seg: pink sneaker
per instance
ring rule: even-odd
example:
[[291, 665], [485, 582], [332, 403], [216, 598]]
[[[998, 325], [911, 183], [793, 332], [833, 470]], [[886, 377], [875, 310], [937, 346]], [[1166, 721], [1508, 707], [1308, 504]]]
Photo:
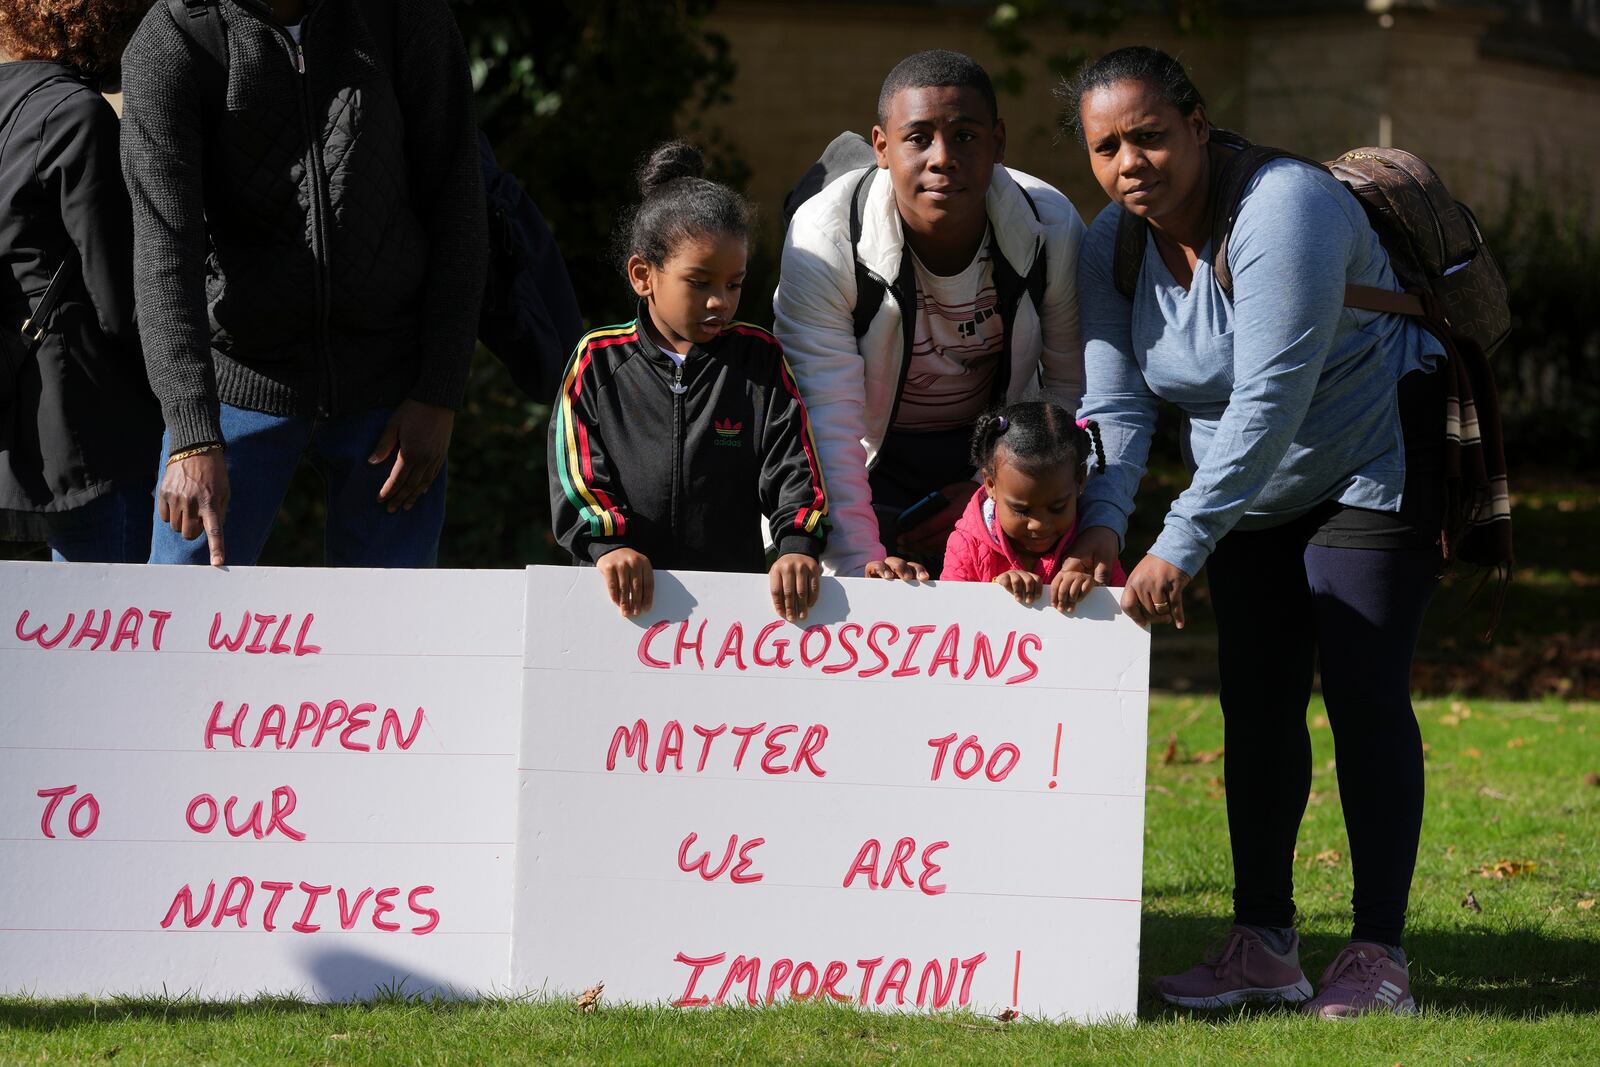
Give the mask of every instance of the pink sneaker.
[[1309, 1014], [1325, 1019], [1345, 1019], [1368, 1013], [1416, 1014], [1417, 1008], [1411, 992], [1407, 970], [1391, 958], [1382, 946], [1372, 943], [1352, 942], [1338, 955], [1323, 975], [1321, 992], [1301, 1009]]
[[1312, 988], [1298, 962], [1298, 934], [1286, 954], [1280, 956], [1272, 951], [1257, 933], [1242, 925], [1235, 925], [1221, 946], [1210, 953], [1203, 963], [1181, 974], [1159, 978], [1155, 984], [1156, 991], [1167, 1002], [1187, 1008], [1220, 1008], [1248, 1002], [1301, 1003], [1312, 996]]

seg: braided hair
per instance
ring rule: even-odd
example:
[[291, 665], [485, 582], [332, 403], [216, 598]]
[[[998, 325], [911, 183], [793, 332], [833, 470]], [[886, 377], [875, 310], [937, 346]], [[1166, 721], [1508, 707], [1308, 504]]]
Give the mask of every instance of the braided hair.
[[979, 417], [974, 426], [970, 457], [973, 464], [985, 477], [994, 477], [997, 456], [1002, 449], [1011, 462], [1030, 475], [1068, 465], [1074, 470], [1080, 482], [1086, 477], [1091, 453], [1095, 458], [1095, 473], [1104, 473], [1106, 465], [1104, 448], [1097, 423], [1087, 419], [1081, 424], [1058, 405], [1049, 402], [1024, 401], [993, 409]]

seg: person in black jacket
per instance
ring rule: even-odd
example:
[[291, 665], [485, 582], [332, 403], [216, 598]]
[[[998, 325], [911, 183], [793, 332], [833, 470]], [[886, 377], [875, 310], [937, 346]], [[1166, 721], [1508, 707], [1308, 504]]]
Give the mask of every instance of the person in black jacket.
[[138, 0], [49, 0], [0, 6], [0, 246], [7, 266], [0, 268], [0, 518], [0, 539], [48, 542], [57, 561], [142, 562], [148, 553], [153, 475], [159, 448], [160, 418], [146, 381], [133, 316], [131, 218], [117, 158], [118, 120], [98, 88], [144, 7]]
[[643, 200], [625, 225], [626, 276], [642, 303], [633, 322], [593, 331], [579, 343], [566, 371], [550, 424], [549, 463], [555, 538], [580, 562], [593, 562], [603, 574], [610, 597], [627, 618], [651, 609], [654, 568], [767, 572], [761, 518], [766, 516], [778, 552], [768, 579], [774, 608], [789, 621], [802, 619], [818, 597], [819, 563], [828, 528], [828, 502], [806, 412], [778, 342], [768, 332], [733, 319], [745, 273], [752, 210], [739, 194], [702, 177], [702, 155], [691, 146], [675, 141], [656, 149], [639, 174]]
[[327, 561], [344, 566], [431, 566], [443, 520], [446, 451], [467, 380], [486, 268], [486, 219], [465, 46], [443, 0], [162, 0], [153, 5], [124, 55], [123, 168], [133, 204], [137, 307], [151, 383], [161, 403], [167, 434], [151, 562], [254, 562], [263, 547], [296, 465], [306, 458], [327, 482]]

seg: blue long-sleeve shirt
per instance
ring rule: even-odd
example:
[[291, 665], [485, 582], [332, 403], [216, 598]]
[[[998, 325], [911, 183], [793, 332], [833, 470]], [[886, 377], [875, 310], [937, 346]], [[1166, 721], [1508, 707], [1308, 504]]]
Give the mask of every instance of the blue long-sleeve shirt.
[[1174, 503], [1151, 553], [1193, 576], [1228, 530], [1279, 526], [1331, 498], [1349, 506], [1397, 511], [1404, 480], [1404, 454], [1395, 383], [1407, 371], [1429, 366], [1440, 345], [1409, 318], [1343, 307], [1347, 282], [1398, 290], [1387, 257], [1356, 199], [1328, 174], [1292, 161], [1279, 159], [1264, 166], [1245, 192], [1228, 247], [1235, 289], [1230, 301], [1212, 275], [1210, 244], [1202, 250], [1188, 291], [1175, 281], [1150, 236], [1133, 301], [1116, 291], [1111, 272], [1120, 206], [1110, 205], [1098, 215], [1081, 248], [1078, 279], [1085, 348], [1086, 392], [1080, 414], [1099, 422], [1107, 454], [1107, 470], [1084, 487], [1080, 526], [1106, 526], [1124, 539], [1135, 492], [1144, 472], [1159, 400], [1175, 403], [1185, 414], [1182, 447], [1195, 476]]

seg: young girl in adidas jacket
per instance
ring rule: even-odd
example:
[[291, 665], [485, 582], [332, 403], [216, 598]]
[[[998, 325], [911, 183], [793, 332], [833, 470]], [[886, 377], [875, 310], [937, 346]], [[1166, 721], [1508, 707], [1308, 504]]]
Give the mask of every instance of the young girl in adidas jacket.
[[654, 568], [768, 572], [761, 518], [766, 516], [778, 552], [769, 572], [773, 606], [785, 619], [801, 620], [816, 600], [829, 507], [804, 406], [776, 339], [760, 328], [733, 320], [745, 272], [752, 211], [736, 192], [704, 178], [701, 153], [675, 141], [657, 148], [638, 174], [643, 201], [625, 223], [625, 273], [640, 301], [635, 320], [592, 332], [580, 341], [567, 369], [550, 426], [549, 457], [554, 534], [576, 560], [599, 567], [609, 596], [625, 617], [650, 610]]

